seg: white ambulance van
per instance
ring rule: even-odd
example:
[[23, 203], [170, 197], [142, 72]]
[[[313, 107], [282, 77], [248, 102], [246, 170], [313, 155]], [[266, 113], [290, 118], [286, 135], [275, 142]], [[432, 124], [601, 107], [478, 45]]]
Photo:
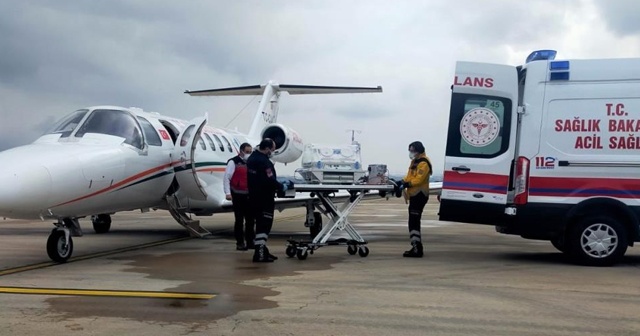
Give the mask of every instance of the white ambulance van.
[[464, 62], [457, 62], [451, 100], [443, 184], [439, 214], [440, 220], [495, 225], [498, 232], [517, 235], [530, 239], [548, 240], [558, 249], [582, 264], [598, 266], [612, 265], [621, 260], [628, 247], [639, 241], [640, 195], [640, 59], [555, 60], [556, 51], [542, 50], [530, 54], [525, 65], [517, 66]]

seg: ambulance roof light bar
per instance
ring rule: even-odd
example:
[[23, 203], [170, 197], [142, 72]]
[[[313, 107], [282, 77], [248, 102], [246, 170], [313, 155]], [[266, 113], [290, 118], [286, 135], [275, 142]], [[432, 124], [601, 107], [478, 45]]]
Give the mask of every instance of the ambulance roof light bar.
[[538, 60], [554, 60], [557, 53], [557, 51], [553, 50], [536, 50], [538, 51], [533, 51], [526, 59], [526, 63], [527, 63]]

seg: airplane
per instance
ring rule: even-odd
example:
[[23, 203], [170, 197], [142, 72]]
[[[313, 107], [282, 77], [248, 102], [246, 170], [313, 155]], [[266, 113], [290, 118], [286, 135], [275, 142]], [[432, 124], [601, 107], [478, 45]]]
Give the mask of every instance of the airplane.
[[[289, 127], [277, 123], [279, 99], [282, 91], [291, 95], [306, 94], [364, 93], [382, 92], [382, 87], [345, 87], [278, 84], [270, 80], [268, 84], [184, 92], [193, 96], [262, 95], [261, 100], [248, 134], [207, 125], [207, 115], [187, 121], [136, 108], [126, 108], [115, 106], [96, 106], [79, 109], [62, 118], [47, 132], [32, 143], [0, 152], [0, 161], [5, 163], [0, 169], [0, 218], [56, 220], [46, 243], [47, 254], [55, 262], [66, 262], [73, 253], [73, 238], [84, 235], [78, 219], [90, 216], [95, 233], [107, 233], [111, 228], [111, 214], [123, 211], [159, 209], [168, 210], [176, 221], [185, 227], [192, 236], [201, 237], [211, 234], [188, 215], [205, 216], [232, 210], [231, 203], [225, 199], [222, 185], [226, 162], [238, 153], [241, 143], [248, 142], [254, 147], [264, 138], [274, 139], [277, 148], [272, 157], [272, 161], [286, 164], [294, 162], [302, 155], [304, 144], [300, 134]], [[314, 212], [315, 197], [306, 196], [291, 198], [277, 198], [275, 207], [280, 211], [293, 207], [307, 206], [307, 220], [312, 230], [318, 231], [321, 220], [320, 213]]]

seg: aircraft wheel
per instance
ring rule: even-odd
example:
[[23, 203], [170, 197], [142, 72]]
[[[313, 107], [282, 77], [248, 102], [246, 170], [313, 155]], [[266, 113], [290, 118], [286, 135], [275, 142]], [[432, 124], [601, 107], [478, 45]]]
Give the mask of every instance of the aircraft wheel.
[[292, 245], [287, 247], [285, 252], [288, 257], [292, 258], [296, 256], [297, 248], [297, 247]]
[[307, 251], [303, 249], [299, 249], [298, 251], [297, 249], [297, 258], [300, 260], [304, 260], [308, 257], [308, 253]]
[[312, 240], [319, 234], [322, 229], [322, 214], [319, 212], [314, 212], [314, 225], [310, 227], [309, 226], [311, 240]]
[[106, 214], [102, 214], [100, 215], [95, 215], [91, 217], [94, 230], [97, 234], [100, 234], [109, 232], [111, 224], [111, 219], [110, 215]]
[[69, 243], [65, 245], [65, 235], [64, 231], [60, 230], [54, 230], [50, 235], [47, 241], [47, 254], [52, 260], [56, 262], [63, 263], [67, 261], [71, 256], [73, 251], [73, 242], [71, 237], [69, 237]]
[[363, 246], [359, 248], [358, 252], [361, 257], [367, 257], [369, 255], [369, 251], [368, 247], [364, 246]]
[[358, 251], [357, 247], [354, 245], [348, 245], [348, 246], [347, 250], [350, 255], [355, 255]]

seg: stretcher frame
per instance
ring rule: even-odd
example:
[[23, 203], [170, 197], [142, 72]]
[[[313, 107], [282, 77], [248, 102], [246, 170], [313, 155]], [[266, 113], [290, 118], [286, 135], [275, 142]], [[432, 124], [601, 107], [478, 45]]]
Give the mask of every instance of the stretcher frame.
[[[379, 185], [357, 184], [342, 185], [338, 184], [325, 185], [315, 184], [295, 184], [295, 192], [308, 192], [318, 198], [321, 202], [308, 201], [306, 205], [307, 209], [307, 223], [314, 223], [315, 218], [314, 210], [318, 210], [330, 220], [312, 240], [288, 240], [286, 251], [287, 256], [292, 257], [297, 256], [299, 260], [304, 260], [317, 249], [323, 246], [336, 245], [347, 245], [347, 250], [350, 255], [358, 254], [362, 257], [366, 257], [369, 253], [366, 240], [361, 236], [353, 225], [349, 222], [348, 217], [363, 199], [366, 194], [371, 191], [390, 193], [394, 191], [394, 184]], [[341, 190], [347, 191], [350, 195], [339, 206], [330, 195]], [[350, 239], [343, 238], [333, 241], [328, 240], [336, 230], [344, 231], [348, 234]]]

